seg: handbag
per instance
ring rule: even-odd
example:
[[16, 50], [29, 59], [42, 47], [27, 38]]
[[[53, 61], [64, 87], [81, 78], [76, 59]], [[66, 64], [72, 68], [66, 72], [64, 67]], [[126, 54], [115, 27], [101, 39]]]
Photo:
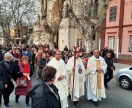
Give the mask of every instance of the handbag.
[[19, 87], [27, 87], [28, 80], [24, 78], [22, 79], [17, 78], [16, 82], [16, 86]]

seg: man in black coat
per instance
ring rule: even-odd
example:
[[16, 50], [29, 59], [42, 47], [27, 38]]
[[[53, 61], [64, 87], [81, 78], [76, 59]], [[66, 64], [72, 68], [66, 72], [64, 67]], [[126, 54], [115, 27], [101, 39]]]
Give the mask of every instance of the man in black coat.
[[31, 108], [63, 108], [61, 107], [60, 98], [58, 93], [58, 89], [53, 85], [54, 79], [55, 81], [56, 70], [55, 68], [48, 66], [47, 66], [43, 69], [41, 77], [41, 81], [30, 90], [29, 91], [29, 97], [30, 95], [32, 99], [31, 104]]
[[107, 66], [107, 72], [104, 76], [104, 84], [106, 89], [109, 89], [108, 85], [107, 85], [109, 81], [113, 78], [113, 70], [115, 70], [115, 65], [114, 67], [113, 61], [111, 57], [111, 53], [109, 52], [107, 52], [106, 56], [104, 58], [106, 62]]

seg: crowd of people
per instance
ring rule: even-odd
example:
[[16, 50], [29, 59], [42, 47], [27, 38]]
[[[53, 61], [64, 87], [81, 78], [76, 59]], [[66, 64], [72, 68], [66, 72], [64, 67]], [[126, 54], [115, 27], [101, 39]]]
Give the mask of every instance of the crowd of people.
[[[25, 96], [25, 103], [28, 108], [65, 108], [69, 107], [67, 99], [68, 96], [74, 103], [74, 107], [81, 108], [79, 104], [79, 98], [84, 95], [85, 87], [85, 81], [87, 88], [87, 100], [93, 100], [94, 106], [99, 106], [98, 101], [101, 101], [101, 97], [105, 98], [105, 90], [109, 89], [108, 83], [113, 77], [113, 72], [115, 68], [113, 61], [115, 59], [115, 55], [113, 50], [109, 48], [105, 48], [100, 51], [95, 49], [90, 53], [86, 53], [86, 49], [80, 46], [77, 50], [75, 55], [74, 49], [69, 49], [65, 46], [63, 51], [59, 51], [59, 49], [56, 45], [54, 49], [50, 48], [48, 44], [46, 45], [0, 45], [0, 68], [1, 72], [0, 81], [2, 78], [3, 84], [3, 88], [0, 84], [0, 100], [3, 94], [4, 104], [5, 108], [9, 108], [9, 99], [10, 95], [15, 88], [15, 102], [16, 104], [20, 103], [19, 98], [21, 95]], [[32, 76], [34, 72], [36, 75], [36, 79], [40, 83], [32, 87]], [[32, 98], [31, 105], [29, 104], [30, 98]], [[88, 57], [88, 62], [83, 59]]]

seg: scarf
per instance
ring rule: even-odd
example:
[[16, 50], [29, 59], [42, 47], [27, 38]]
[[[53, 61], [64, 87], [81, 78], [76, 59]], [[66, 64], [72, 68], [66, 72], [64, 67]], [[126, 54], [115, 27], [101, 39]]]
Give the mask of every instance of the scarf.
[[8, 70], [9, 68], [9, 67], [8, 63], [4, 60], [4, 63], [7, 68]]
[[29, 73], [30, 72], [29, 68], [29, 64], [23, 64], [22, 62], [22, 64], [24, 68], [24, 73]]
[[[22, 63], [24, 69], [24, 73], [30, 73], [29, 66], [29, 64], [24, 64]], [[24, 77], [27, 78], [27, 76]]]

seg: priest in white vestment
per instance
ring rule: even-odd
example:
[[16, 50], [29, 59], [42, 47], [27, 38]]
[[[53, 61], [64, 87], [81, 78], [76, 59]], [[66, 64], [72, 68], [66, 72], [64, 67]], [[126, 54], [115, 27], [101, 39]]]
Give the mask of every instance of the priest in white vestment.
[[87, 76], [87, 100], [92, 100], [95, 106], [99, 106], [98, 103], [98, 101], [101, 101], [101, 97], [104, 98], [106, 98], [104, 83], [104, 74], [106, 73], [107, 65], [104, 59], [104, 57], [103, 59], [100, 55], [99, 57], [99, 52], [96, 48], [93, 52], [93, 55], [90, 59], [89, 57], [87, 68], [86, 74]]
[[[78, 104], [79, 106], [78, 102], [80, 97], [84, 95], [85, 88], [84, 87], [84, 83], [86, 79], [85, 76], [85, 68], [83, 64], [82, 60], [79, 56], [80, 52], [78, 51], [76, 54], [76, 63], [74, 68], [74, 56], [69, 59], [66, 65], [67, 74], [68, 73], [70, 78], [69, 78], [70, 80], [69, 81], [70, 93], [69, 93], [71, 96], [72, 101], [74, 101], [74, 105], [78, 108]], [[73, 83], [73, 74], [75, 71], [74, 86], [74, 90], [73, 95], [72, 97]]]
[[59, 91], [59, 92], [61, 103], [62, 108], [67, 108], [68, 106], [67, 95], [68, 97], [68, 88], [66, 78], [65, 64], [63, 60], [61, 58], [61, 52], [57, 50], [56, 52], [55, 50], [55, 57], [53, 58], [52, 59], [48, 64], [48, 66], [52, 66], [53, 67], [57, 70], [56, 77], [54, 84], [55, 84]]

